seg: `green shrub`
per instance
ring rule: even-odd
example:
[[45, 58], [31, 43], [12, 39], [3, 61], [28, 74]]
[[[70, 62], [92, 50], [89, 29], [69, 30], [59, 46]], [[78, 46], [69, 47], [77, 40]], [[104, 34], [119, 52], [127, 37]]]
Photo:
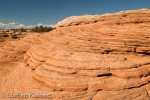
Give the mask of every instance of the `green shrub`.
[[22, 26], [22, 28], [20, 28], [21, 33], [22, 32], [26, 32], [26, 28], [25, 30]]
[[120, 22], [118, 21], [114, 24], [120, 25]]
[[134, 21], [134, 23], [143, 23], [143, 21], [141, 20], [138, 20]]
[[45, 27], [41, 25], [42, 26], [37, 26], [31, 30], [34, 32], [48, 32], [54, 30], [56, 28], [50, 27], [45, 26]]
[[18, 38], [17, 37], [17, 36], [18, 35], [14, 34], [10, 36], [14, 39]]
[[121, 17], [126, 17], [128, 15], [126, 14], [121, 14]]
[[10, 35], [4, 34], [3, 33], [3, 37], [8, 37]]

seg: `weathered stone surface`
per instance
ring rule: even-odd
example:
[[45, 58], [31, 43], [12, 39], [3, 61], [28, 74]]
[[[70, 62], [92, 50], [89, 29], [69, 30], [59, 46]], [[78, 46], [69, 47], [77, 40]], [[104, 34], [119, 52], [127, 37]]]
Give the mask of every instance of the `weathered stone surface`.
[[[64, 27], [69, 26], [80, 25], [94, 23], [101, 21], [103, 21], [108, 20], [104, 18], [109, 17], [128, 17], [129, 14], [149, 14], [150, 10], [148, 9], [142, 8], [144, 9], [134, 10], [121, 11], [113, 14], [109, 13], [111, 14], [96, 15], [91, 15], [75, 16], [67, 17], [67, 18], [63, 20], [58, 22], [57, 25], [57, 27]], [[144, 22], [143, 21], [145, 20], [140, 20], [136, 21], [133, 19], [134, 20], [129, 20], [136, 23]], [[113, 23], [115, 24], [119, 24], [121, 23], [117, 23], [117, 22], [117, 21]], [[127, 22], [129, 21], [124, 21], [124, 20], [121, 22]]]
[[[50, 32], [43, 34], [36, 34], [28, 36], [18, 41], [12, 41], [0, 46], [0, 66], [5, 63], [16, 62], [16, 61], [20, 62], [16, 68], [8, 75], [7, 79], [3, 80], [3, 86], [1, 85], [2, 88], [0, 92], [5, 93], [9, 92], [15, 94], [19, 92], [23, 94], [35, 93], [36, 94], [40, 93], [43, 94], [51, 94], [51, 99], [54, 100], [125, 100], [149, 100], [150, 88], [149, 81], [150, 83], [150, 58], [149, 54], [150, 50], [150, 19], [149, 15], [150, 11], [149, 9], [139, 9], [141, 10], [129, 11], [123, 11], [118, 13], [112, 14], [107, 14], [99, 16], [92, 16], [88, 15], [69, 19], [65, 19], [62, 23], [58, 23], [58, 28]], [[17, 98], [14, 100], [20, 100], [23, 98]], [[142, 23], [139, 19], [143, 19]], [[119, 20], [119, 24], [115, 22]], [[32, 100], [36, 100], [36, 98], [32, 98]], [[0, 97], [2, 100], [5, 98]]]
[[128, 89], [117, 91], [100, 91], [94, 96], [92, 100], [149, 100], [149, 95], [148, 97], [147, 90], [143, 87], [139, 88], [134, 88], [136, 89], [132, 88], [134, 89]]

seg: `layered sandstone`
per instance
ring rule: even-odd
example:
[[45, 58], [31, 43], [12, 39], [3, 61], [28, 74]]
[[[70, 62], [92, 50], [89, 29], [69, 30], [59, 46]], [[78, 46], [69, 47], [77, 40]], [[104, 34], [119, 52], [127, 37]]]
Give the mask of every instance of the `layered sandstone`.
[[[143, 8], [144, 9], [134, 10], [130, 10], [117, 12], [112, 14], [113, 13], [108, 13], [101, 15], [91, 15], [75, 16], [67, 17], [67, 18], [63, 20], [58, 22], [57, 25], [57, 27], [64, 27], [69, 26], [80, 25], [94, 23], [106, 21], [108, 20], [114, 20], [114, 16], [116, 20], [117, 16], [119, 19], [119, 21], [122, 21], [122, 19], [125, 19], [121, 17], [129, 17], [128, 15], [132, 16], [137, 15], [141, 15], [140, 17], [147, 15], [149, 16], [149, 9]], [[129, 18], [128, 21], [124, 21], [127, 22], [136, 22], [136, 20], [135, 18], [133, 18], [133, 20], [131, 16], [129, 21]], [[139, 22], [148, 21], [144, 19], [142, 19], [141, 18], [137, 20]], [[115, 23], [117, 23], [116, 21]], [[109, 19], [108, 18], [109, 16]]]
[[[19, 92], [23, 94], [35, 93], [36, 94], [51, 94], [51, 99], [54, 100], [125, 100], [123, 99], [130, 100], [128, 99], [137, 100], [150, 100], [150, 83], [150, 55], [150, 19], [149, 15], [150, 11], [149, 9], [139, 9], [141, 10], [119, 12], [108, 16], [103, 15], [101, 16], [105, 16], [105, 21], [98, 21], [94, 23], [71, 26], [63, 23], [65, 27], [60, 27], [48, 33], [42, 34], [43, 35], [35, 34], [24, 38], [24, 39], [17, 42], [15, 41], [9, 42], [8, 44], [1, 47], [1, 63], [5, 63], [11, 61], [11, 57], [9, 56], [14, 56], [22, 54], [24, 56], [23, 60], [17, 67], [9, 76], [3, 87], [2, 92], [7, 93], [9, 92], [15, 94]], [[23, 98], [17, 98], [15, 100], [20, 100]], [[89, 18], [83, 20], [89, 21], [90, 16]], [[102, 17], [98, 17], [99, 20], [102, 20]], [[72, 20], [76, 23], [76, 18]], [[125, 14], [128, 16], [119, 16]], [[14, 61], [18, 60], [17, 56]], [[37, 99], [35, 98], [28, 98], [31, 99]], [[117, 20], [120, 23], [116, 23]], [[44, 98], [39, 98], [42, 100]]]

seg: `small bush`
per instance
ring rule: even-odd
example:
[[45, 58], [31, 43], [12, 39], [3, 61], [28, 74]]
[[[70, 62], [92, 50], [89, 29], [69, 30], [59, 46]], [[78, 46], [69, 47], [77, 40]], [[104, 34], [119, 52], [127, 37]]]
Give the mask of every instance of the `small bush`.
[[54, 30], [56, 28], [50, 27], [45, 26], [45, 27], [41, 25], [42, 26], [34, 26], [36, 27], [31, 30], [34, 32], [48, 32]]
[[3, 37], [8, 37], [10, 35], [4, 34], [3, 33]]
[[10, 36], [14, 39], [18, 38], [17, 37], [17, 36], [18, 35], [14, 34]]
[[9, 41], [13, 41], [11, 40], [6, 40]]
[[120, 22], [118, 21], [114, 24], [120, 25]]
[[138, 20], [134, 21], [134, 23], [143, 23], [143, 21], [141, 20]]
[[126, 17], [128, 15], [126, 14], [121, 14], [121, 17]]

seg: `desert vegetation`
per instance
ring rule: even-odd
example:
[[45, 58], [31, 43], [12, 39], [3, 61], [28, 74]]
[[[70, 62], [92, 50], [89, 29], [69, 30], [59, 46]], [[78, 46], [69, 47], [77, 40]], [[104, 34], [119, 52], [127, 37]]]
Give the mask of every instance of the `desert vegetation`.
[[41, 25], [42, 26], [34, 26], [36, 27], [31, 30], [34, 32], [48, 32], [56, 28], [50, 27], [45, 26], [45, 27]]
[[22, 27], [23, 28], [17, 29], [10, 29], [13, 30], [15, 32], [27, 32], [27, 30], [31, 30], [31, 32], [48, 32], [56, 28], [44, 26], [40, 25], [42, 26], [35, 26], [34, 28], [26, 29]]
[[17, 35], [16, 34], [12, 34], [11, 37], [12, 39], [16, 39], [17, 37]]
[[35, 33], [39, 33], [48, 32], [55, 29], [56, 28], [44, 26], [40, 25], [42, 26], [36, 26], [33, 28], [28, 29], [23, 27], [18, 29], [1, 30], [0, 28], [0, 41], [3, 41], [1, 42], [11, 40], [13, 39], [14, 41], [14, 39], [21, 40], [17, 38], [22, 38], [27, 35], [31, 35]]
[[10, 35], [6, 34], [6, 32], [3, 32], [2, 36], [4, 37], [8, 37]]

